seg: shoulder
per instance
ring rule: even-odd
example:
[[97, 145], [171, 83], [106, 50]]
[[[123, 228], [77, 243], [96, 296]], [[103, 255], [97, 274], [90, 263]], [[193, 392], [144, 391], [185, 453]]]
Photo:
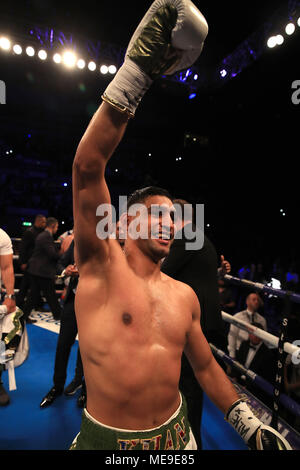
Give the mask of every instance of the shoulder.
[[168, 283], [170, 288], [176, 292], [176, 295], [180, 296], [184, 301], [189, 303], [193, 309], [200, 309], [200, 306], [198, 298], [194, 290], [187, 284], [183, 282], [174, 279], [167, 275], [163, 273], [162, 272], [163, 280], [164, 282]]
[[246, 310], [242, 310], [244, 311], [241, 311], [233, 315], [235, 318], [243, 318], [245, 316], [246, 312]]
[[261, 314], [257, 313], [256, 316], [257, 314], [258, 319], [260, 322], [265, 324], [266, 322], [265, 316], [264, 318]]
[[12, 244], [12, 242], [9, 236], [4, 230], [0, 229], [0, 255], [4, 255], [11, 254], [13, 253]]

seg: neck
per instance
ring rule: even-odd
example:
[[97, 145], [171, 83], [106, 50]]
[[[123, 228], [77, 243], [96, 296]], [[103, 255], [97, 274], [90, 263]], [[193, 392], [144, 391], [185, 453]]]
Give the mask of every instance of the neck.
[[126, 256], [128, 263], [137, 276], [142, 278], [146, 280], [157, 280], [161, 277], [160, 264], [160, 259], [154, 259], [140, 250], [136, 245], [128, 240], [124, 247], [124, 252]]
[[49, 228], [44, 229], [47, 231], [52, 235], [53, 233], [51, 229]]

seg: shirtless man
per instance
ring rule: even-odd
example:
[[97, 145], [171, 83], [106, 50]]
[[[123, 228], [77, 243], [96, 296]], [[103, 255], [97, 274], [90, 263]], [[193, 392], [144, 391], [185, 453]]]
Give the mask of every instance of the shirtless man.
[[[128, 232], [123, 251], [116, 239], [96, 236], [96, 227], [101, 218], [95, 214], [101, 204], [110, 204], [110, 195], [105, 179], [105, 167], [125, 132], [129, 116], [133, 116], [139, 101], [156, 76], [187, 67], [200, 55], [207, 32], [207, 25], [203, 16], [189, 0], [156, 0], [140, 24], [129, 46], [125, 62], [102, 96], [104, 101], [92, 119], [78, 147], [73, 167], [74, 228], [77, 266], [80, 274], [75, 303], [79, 341], [87, 389], [87, 406], [83, 413], [80, 433], [76, 437], [70, 449], [142, 449], [196, 449], [195, 443], [186, 416], [185, 403], [178, 390], [182, 350], [184, 350], [203, 389], [241, 434], [247, 443], [255, 448], [258, 441], [263, 448], [265, 432], [275, 448], [277, 443], [275, 431], [262, 430], [263, 425], [240, 399], [231, 383], [214, 358], [200, 327], [200, 306], [194, 291], [188, 286], [172, 279], [160, 272], [160, 260], [168, 255], [174, 233], [172, 200], [166, 191], [155, 188], [148, 188], [135, 193], [128, 205], [141, 202], [147, 209], [146, 216], [140, 219], [141, 232], [148, 232], [148, 238], [133, 239]], [[153, 205], [160, 205], [164, 211], [164, 217], [152, 211]], [[180, 36], [173, 36], [171, 46], [171, 34], [180, 26]], [[127, 215], [128, 228], [136, 217]], [[191, 48], [187, 53], [187, 62], [184, 58], [184, 48]], [[189, 37], [187, 47], [184, 37]]]

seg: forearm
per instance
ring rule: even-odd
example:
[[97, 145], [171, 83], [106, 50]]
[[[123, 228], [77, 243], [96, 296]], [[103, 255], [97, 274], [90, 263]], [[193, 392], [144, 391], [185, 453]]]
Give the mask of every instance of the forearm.
[[12, 264], [4, 268], [2, 268], [1, 272], [2, 280], [4, 284], [6, 289], [6, 293], [9, 295], [14, 294], [14, 284], [15, 282], [13, 265]]
[[81, 169], [87, 172], [99, 169], [104, 165], [105, 166], [123, 137], [128, 121], [128, 116], [117, 111], [108, 104], [103, 102], [92, 119], [78, 146], [73, 167], [80, 170]]
[[197, 379], [201, 387], [214, 404], [225, 414], [226, 414], [231, 405], [240, 398], [231, 382], [223, 370], [214, 358], [212, 358], [210, 363], [206, 368], [195, 373]]

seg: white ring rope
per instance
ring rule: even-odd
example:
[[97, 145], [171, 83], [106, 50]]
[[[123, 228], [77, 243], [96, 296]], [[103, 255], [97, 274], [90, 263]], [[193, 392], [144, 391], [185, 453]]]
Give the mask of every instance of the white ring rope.
[[[249, 333], [253, 334], [264, 341], [264, 342], [275, 348], [278, 348], [279, 338], [269, 333], [264, 330], [242, 320], [235, 318], [231, 315], [227, 313], [222, 311], [221, 313], [224, 321], [233, 324], [239, 328]], [[284, 351], [289, 354], [293, 355], [300, 360], [300, 348], [288, 342], [284, 342]]]

